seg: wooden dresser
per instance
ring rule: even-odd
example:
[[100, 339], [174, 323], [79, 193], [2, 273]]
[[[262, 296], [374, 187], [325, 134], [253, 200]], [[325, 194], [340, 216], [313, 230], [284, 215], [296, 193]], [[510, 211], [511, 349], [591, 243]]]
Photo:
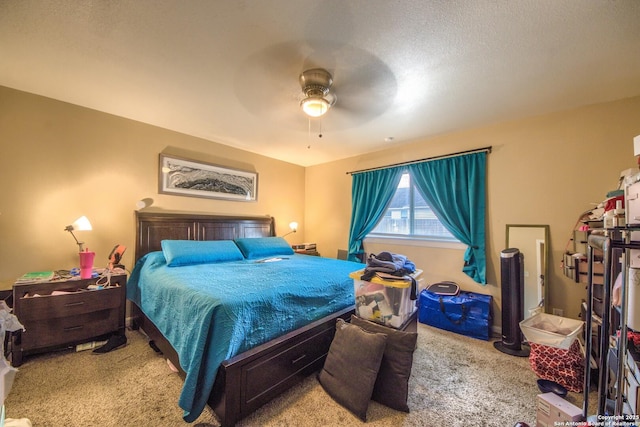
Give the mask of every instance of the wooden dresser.
[[[124, 333], [125, 326], [126, 274], [110, 276], [110, 286], [100, 289], [89, 289], [96, 286], [96, 279], [82, 279], [56, 280], [48, 282], [23, 284], [13, 284], [13, 312], [27, 330], [14, 333], [11, 340], [11, 360], [13, 366], [20, 366], [25, 355], [41, 352], [51, 349], [78, 344], [117, 332]], [[66, 292], [58, 295], [51, 295], [56, 291]]]

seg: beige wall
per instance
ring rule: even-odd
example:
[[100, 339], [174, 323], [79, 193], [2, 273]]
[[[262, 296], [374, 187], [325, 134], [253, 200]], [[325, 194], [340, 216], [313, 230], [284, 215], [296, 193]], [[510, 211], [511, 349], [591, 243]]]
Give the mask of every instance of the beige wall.
[[406, 254], [422, 269], [427, 283], [453, 279], [466, 290], [494, 295], [494, 323], [501, 324], [501, 294], [499, 284], [499, 254], [505, 247], [505, 224], [550, 224], [550, 249], [549, 306], [563, 309], [565, 316], [578, 317], [581, 299], [586, 295], [584, 285], [574, 283], [563, 276], [560, 263], [573, 227], [580, 214], [605, 198], [608, 191], [616, 188], [620, 171], [637, 166], [633, 153], [633, 137], [640, 134], [640, 97], [615, 102], [438, 136], [380, 152], [307, 168], [306, 201], [305, 207], [306, 239], [317, 242], [320, 251], [332, 256], [338, 248], [346, 248], [349, 228], [351, 177], [345, 172], [488, 146], [494, 147], [488, 157], [487, 190], [487, 286], [478, 285], [461, 273], [463, 251], [415, 246], [364, 245], [368, 253], [384, 250]]
[[[131, 269], [133, 259], [135, 202], [146, 197], [154, 198], [154, 209], [193, 211], [226, 214], [272, 215], [276, 218], [278, 235], [286, 233], [291, 220], [300, 222], [300, 231], [287, 237], [291, 243], [316, 242], [323, 256], [335, 257], [337, 250], [347, 248], [351, 201], [351, 179], [349, 171], [492, 145], [493, 151], [488, 157], [487, 214], [488, 286], [477, 285], [460, 272], [462, 251], [408, 246], [367, 245], [367, 252], [386, 250], [407, 254], [424, 271], [427, 284], [442, 280], [456, 280], [463, 289], [492, 294], [495, 298], [495, 323], [500, 324], [499, 252], [505, 247], [505, 224], [550, 224], [550, 306], [564, 309], [567, 316], [577, 317], [584, 287], [563, 277], [560, 264], [571, 230], [580, 213], [604, 199], [607, 192], [615, 188], [621, 170], [636, 166], [631, 139], [640, 133], [640, 97], [439, 136], [388, 150], [308, 168], [304, 168], [212, 142], [22, 92], [0, 87], [0, 177], [4, 185], [0, 199], [0, 285], [10, 286], [14, 278], [27, 271], [76, 267], [77, 263], [76, 245], [64, 228], [82, 214], [90, 217], [95, 231], [77, 233], [97, 255], [97, 264], [105, 262], [111, 247], [118, 242], [129, 247], [123, 262]], [[238, 168], [253, 169], [259, 173], [258, 202], [250, 203], [161, 195], [157, 191], [158, 153], [167, 152]]]
[[[70, 268], [78, 265], [77, 246], [64, 227], [83, 214], [92, 221], [94, 231], [76, 233], [96, 255], [96, 266], [106, 266], [109, 252], [116, 243], [128, 246], [123, 263], [132, 269], [135, 230], [134, 213], [137, 201], [147, 197], [154, 199], [153, 209], [193, 211], [226, 214], [271, 215], [276, 219], [277, 233], [281, 235], [288, 231], [288, 223], [296, 219], [304, 230], [304, 168], [226, 146], [42, 97], [0, 87], [0, 178], [3, 185], [0, 200], [0, 284], [9, 288], [15, 278], [27, 271]], [[158, 156], [161, 151], [224, 165], [257, 171], [259, 175], [258, 202], [227, 201], [158, 194]], [[291, 242], [302, 242], [303, 233], [286, 237]]]

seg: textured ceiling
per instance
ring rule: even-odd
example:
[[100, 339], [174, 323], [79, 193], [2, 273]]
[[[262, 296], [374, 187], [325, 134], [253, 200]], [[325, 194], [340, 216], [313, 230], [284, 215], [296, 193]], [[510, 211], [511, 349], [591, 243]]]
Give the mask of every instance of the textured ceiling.
[[[217, 0], [86, 0], [80, 1], [0, 0], [0, 85], [38, 94], [225, 144], [305, 166], [357, 155], [455, 130], [640, 95], [640, 0], [400, 0]], [[304, 69], [321, 65], [333, 74], [337, 105], [321, 120], [308, 121], [299, 108], [301, 92], [297, 77]]]

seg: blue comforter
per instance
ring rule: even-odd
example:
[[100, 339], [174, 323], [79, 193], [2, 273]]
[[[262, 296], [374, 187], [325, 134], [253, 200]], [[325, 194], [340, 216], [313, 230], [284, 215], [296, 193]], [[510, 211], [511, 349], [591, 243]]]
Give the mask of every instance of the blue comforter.
[[184, 412], [184, 420], [191, 423], [202, 413], [214, 383], [221, 362], [265, 342], [354, 304], [354, 287], [348, 273], [361, 269], [363, 264], [299, 254], [282, 257], [281, 261], [263, 262], [247, 260], [176, 267], [168, 267], [162, 252], [152, 252], [141, 258], [136, 264], [127, 284], [127, 298], [133, 301], [158, 328], [178, 353], [182, 369], [187, 373], [179, 403]]

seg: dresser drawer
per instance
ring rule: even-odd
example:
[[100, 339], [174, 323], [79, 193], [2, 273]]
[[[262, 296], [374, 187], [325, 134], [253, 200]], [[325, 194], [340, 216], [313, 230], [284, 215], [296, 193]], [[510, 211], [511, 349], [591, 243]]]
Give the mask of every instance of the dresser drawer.
[[19, 346], [22, 351], [26, 351], [80, 341], [91, 338], [110, 333], [118, 329], [120, 325], [120, 316], [118, 310], [106, 309], [77, 315], [53, 319], [33, 321], [25, 324], [26, 331], [22, 331]]
[[258, 407], [265, 403], [264, 396], [267, 392], [284, 385], [298, 375], [305, 376], [321, 368], [328, 349], [335, 333], [335, 328], [328, 328], [314, 335], [287, 349], [276, 351], [268, 358], [258, 360], [245, 368], [242, 379], [245, 385], [246, 394], [242, 400], [242, 406]]
[[18, 317], [22, 323], [41, 320], [52, 320], [58, 318], [76, 316], [106, 309], [114, 309], [120, 307], [121, 303], [123, 288], [117, 287], [108, 289], [79, 291], [71, 294], [59, 295], [48, 295], [35, 297], [21, 298], [16, 309]]

